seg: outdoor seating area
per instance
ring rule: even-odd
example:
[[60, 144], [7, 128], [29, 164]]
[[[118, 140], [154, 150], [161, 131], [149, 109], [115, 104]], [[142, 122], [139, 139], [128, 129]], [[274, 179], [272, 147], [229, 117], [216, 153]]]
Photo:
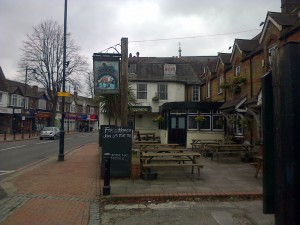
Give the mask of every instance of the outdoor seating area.
[[[225, 158], [231, 158], [242, 161], [241, 159], [246, 156], [252, 157], [252, 162], [247, 164], [255, 166], [255, 175], [256, 179], [262, 166], [262, 157], [257, 156], [257, 152], [253, 149], [253, 145], [247, 144], [239, 144], [228, 141], [224, 142], [223, 140], [192, 140], [192, 148], [183, 148], [176, 144], [168, 144], [156, 143], [149, 141], [139, 141], [133, 143], [133, 151], [136, 152], [140, 163], [140, 171], [141, 177], [145, 180], [150, 180], [152, 175], [155, 173], [155, 178], [166, 168], [171, 172], [179, 168], [189, 168], [191, 174], [194, 174], [194, 169], [197, 168], [197, 178], [200, 179], [200, 169], [204, 168], [203, 159], [209, 157], [211, 161], [215, 158], [217, 158], [217, 163], [220, 163], [220, 157]], [[256, 162], [253, 162], [254, 158]]]

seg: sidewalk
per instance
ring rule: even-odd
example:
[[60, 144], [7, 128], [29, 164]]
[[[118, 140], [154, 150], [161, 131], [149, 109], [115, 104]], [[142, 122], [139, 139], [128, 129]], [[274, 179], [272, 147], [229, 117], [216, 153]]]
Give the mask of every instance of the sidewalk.
[[37, 133], [24, 133], [22, 138], [22, 134], [20, 133], [16, 133], [15, 136], [12, 134], [0, 134], [0, 143], [3, 142], [8, 142], [21, 140], [25, 140], [30, 139], [39, 138], [39, 132], [35, 132]]
[[27, 225], [46, 225], [50, 224], [73, 225], [99, 224], [99, 173], [99, 155], [98, 144], [88, 144], [83, 147], [65, 155], [65, 161], [59, 162], [55, 156], [46, 161], [32, 167], [16, 173], [9, 177], [1, 181], [1, 185], [7, 193], [7, 197], [0, 201], [0, 225], [14, 224]]
[[[117, 179], [111, 178], [111, 195], [100, 197], [102, 191], [99, 172], [99, 151], [97, 143], [92, 143], [65, 155], [65, 161], [58, 162], [56, 156], [19, 172], [14, 173], [0, 182], [7, 195], [4, 199], [0, 200], [0, 225], [14, 224], [21, 225], [72, 225], [76, 224], [87, 225], [127, 224], [131, 225], [138, 224], [214, 224], [218, 225], [237, 224], [251, 224], [270, 225], [274, 224], [274, 215], [264, 215], [262, 211], [262, 173], [255, 179], [254, 174], [255, 170], [254, 166], [242, 162], [235, 157], [222, 158], [218, 161], [207, 158], [200, 158], [205, 167], [201, 170], [200, 180], [197, 179], [197, 174], [191, 174], [189, 169], [185, 170], [180, 169], [174, 170], [167, 169], [158, 171], [158, 179], [145, 181], [141, 179], [134, 180], [129, 178]], [[248, 223], [232, 223], [237, 218]], [[177, 202], [187, 200], [189, 202]], [[200, 221], [194, 220], [191, 219], [196, 218]]]

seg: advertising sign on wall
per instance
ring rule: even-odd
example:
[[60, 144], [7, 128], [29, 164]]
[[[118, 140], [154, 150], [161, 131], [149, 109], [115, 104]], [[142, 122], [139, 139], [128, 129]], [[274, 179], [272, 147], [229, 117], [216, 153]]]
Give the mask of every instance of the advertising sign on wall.
[[120, 54], [104, 53], [94, 53], [93, 56], [93, 62], [94, 80], [95, 94], [114, 94], [119, 93], [120, 70], [120, 62], [121, 56]]

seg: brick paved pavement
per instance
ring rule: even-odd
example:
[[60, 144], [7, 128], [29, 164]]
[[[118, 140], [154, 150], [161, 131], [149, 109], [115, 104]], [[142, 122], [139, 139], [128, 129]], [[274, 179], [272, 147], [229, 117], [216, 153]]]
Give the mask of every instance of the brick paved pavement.
[[99, 157], [98, 144], [88, 144], [82, 148], [65, 155], [65, 161], [60, 162], [54, 157], [40, 164], [20, 172], [3, 180], [1, 184], [5, 189], [8, 194], [8, 196], [0, 201], [0, 225], [18, 224], [22, 225], [49, 224], [71, 225], [78, 224], [99, 224], [99, 193], [100, 189], [99, 170]]

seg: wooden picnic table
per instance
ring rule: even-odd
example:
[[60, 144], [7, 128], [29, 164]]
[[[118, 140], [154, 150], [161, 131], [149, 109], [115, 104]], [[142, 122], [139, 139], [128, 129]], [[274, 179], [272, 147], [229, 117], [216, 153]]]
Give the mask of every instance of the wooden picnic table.
[[204, 151], [206, 146], [210, 144], [217, 144], [221, 143], [222, 140], [204, 140], [196, 139], [192, 139], [192, 143], [190, 143], [192, 147], [193, 152], [194, 151], [198, 149], [201, 153]]
[[[147, 175], [150, 171], [151, 168], [166, 167], [193, 167], [191, 172], [193, 175], [194, 167], [198, 167], [198, 179], [200, 176], [200, 168], [203, 168], [203, 164], [202, 166], [197, 160], [200, 156], [201, 154], [196, 152], [186, 151], [177, 151], [172, 150], [171, 152], [141, 152], [141, 156], [142, 168], [145, 177], [147, 177]], [[178, 163], [173, 163], [176, 162]], [[184, 163], [187, 162], [189, 163]]]
[[159, 152], [157, 153], [162, 152], [181, 152], [188, 151], [188, 149], [184, 148], [173, 148], [170, 147], [166, 148], [145, 148], [138, 150], [141, 152]]
[[134, 143], [134, 145], [138, 147], [140, 149], [144, 149], [149, 147], [154, 148], [159, 148], [163, 147], [168, 148], [178, 148], [179, 146], [179, 144], [169, 144], [153, 143]]
[[211, 154], [211, 161], [216, 154], [219, 160], [219, 155], [222, 154], [235, 154], [248, 153], [252, 153], [252, 149], [253, 145], [245, 144], [211, 144], [213, 145], [208, 145], [207, 147], [209, 150]]

